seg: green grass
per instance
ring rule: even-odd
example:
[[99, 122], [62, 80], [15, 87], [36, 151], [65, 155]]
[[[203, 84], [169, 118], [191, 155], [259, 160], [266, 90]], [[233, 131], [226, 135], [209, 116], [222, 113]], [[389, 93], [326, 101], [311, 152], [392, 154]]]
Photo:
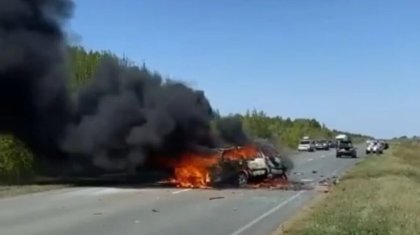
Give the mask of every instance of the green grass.
[[318, 202], [309, 210], [288, 224], [283, 234], [296, 235], [354, 234], [361, 235], [369, 234], [388, 235], [403, 235], [420, 234], [420, 143], [407, 143], [393, 144], [384, 156], [371, 156], [352, 169], [347, 175], [342, 178], [341, 182], [333, 191]]

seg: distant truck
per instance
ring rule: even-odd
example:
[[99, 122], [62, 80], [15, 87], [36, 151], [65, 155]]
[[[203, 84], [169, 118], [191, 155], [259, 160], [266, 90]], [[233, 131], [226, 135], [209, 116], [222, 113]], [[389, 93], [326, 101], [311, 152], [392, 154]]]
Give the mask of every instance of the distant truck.
[[341, 139], [337, 144], [336, 153], [336, 157], [339, 158], [343, 157], [344, 156], [349, 156], [353, 158], [357, 158], [357, 150], [353, 145], [352, 141], [348, 139]]
[[340, 134], [336, 136], [335, 139], [336, 141], [349, 140], [350, 140], [349, 136], [348, 136], [345, 134]]

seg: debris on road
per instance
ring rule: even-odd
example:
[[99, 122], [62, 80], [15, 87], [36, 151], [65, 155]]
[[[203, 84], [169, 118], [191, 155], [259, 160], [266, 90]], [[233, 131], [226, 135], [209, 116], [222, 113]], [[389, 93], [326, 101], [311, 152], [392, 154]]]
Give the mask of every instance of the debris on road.
[[316, 186], [316, 191], [321, 192], [327, 193], [331, 191], [331, 187], [334, 185], [337, 185], [339, 182], [339, 178], [336, 176], [331, 176], [333, 177], [328, 177], [319, 181], [317, 187]]
[[100, 212], [97, 212], [93, 213], [93, 215], [102, 215], [102, 213]]
[[330, 191], [330, 187], [328, 186], [323, 186], [317, 190], [324, 193], [329, 193]]
[[218, 196], [216, 197], [210, 197], [209, 200], [221, 199], [225, 199], [224, 198], [223, 196]]
[[313, 170], [312, 173], [315, 174], [318, 172], [315, 170]]
[[288, 189], [289, 187], [290, 186], [288, 181], [280, 178], [274, 178], [272, 179], [265, 179], [260, 182], [256, 183], [249, 183], [247, 186], [247, 188], [255, 189], [258, 188], [278, 189]]
[[155, 209], [152, 209], [152, 212], [158, 213], [159, 211]]

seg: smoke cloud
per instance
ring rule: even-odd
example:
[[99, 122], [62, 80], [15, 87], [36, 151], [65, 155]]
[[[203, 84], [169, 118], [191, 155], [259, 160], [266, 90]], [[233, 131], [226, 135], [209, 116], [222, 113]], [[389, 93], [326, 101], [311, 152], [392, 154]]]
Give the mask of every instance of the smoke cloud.
[[239, 145], [245, 145], [250, 143], [251, 142], [250, 138], [246, 135], [243, 129], [242, 123], [240, 119], [236, 117], [232, 116], [233, 117], [225, 117], [221, 118], [216, 121], [216, 127], [218, 131], [220, 136], [223, 140], [224, 141], [230, 144]]
[[215, 136], [210, 126], [214, 113], [204, 93], [190, 88], [182, 83], [163, 79], [160, 75], [110, 57], [103, 60], [90, 82], [76, 94], [69, 94], [67, 86], [70, 75], [65, 34], [62, 29], [64, 24], [72, 15], [74, 4], [69, 0], [1, 0], [0, 8], [0, 132], [12, 133], [21, 139], [37, 153], [38, 158], [44, 158], [49, 161], [58, 161], [65, 156], [69, 159], [82, 158], [105, 170], [134, 170], [151, 156], [166, 156], [175, 157], [184, 151], [200, 151], [219, 146], [220, 142], [241, 145], [250, 142], [244, 133], [240, 121], [234, 118], [219, 119], [216, 126], [219, 130], [219, 137]]
[[76, 98], [76, 105], [77, 121], [68, 125], [65, 138], [62, 143], [62, 148], [68, 152], [92, 156], [95, 163], [100, 166], [107, 169], [126, 169], [140, 165], [144, 161], [146, 156], [155, 155], [174, 156], [187, 150], [191, 151], [204, 147], [212, 147], [214, 139], [211, 133], [210, 122], [213, 117], [213, 112], [208, 101], [202, 91], [196, 91], [180, 83], [169, 81], [165, 81], [158, 75], [137, 67], [124, 64], [112, 58], [106, 58], [99, 67], [93, 78], [92, 83], [83, 88]]
[[71, 17], [73, 6], [72, 1], [58, 0], [2, 0], [0, 4], [0, 125], [0, 131], [13, 133], [27, 143], [30, 147], [39, 152], [46, 153], [53, 150], [53, 146], [57, 146], [59, 138], [67, 120], [70, 116], [70, 102], [66, 88], [68, 73], [65, 40], [61, 28], [64, 21]]

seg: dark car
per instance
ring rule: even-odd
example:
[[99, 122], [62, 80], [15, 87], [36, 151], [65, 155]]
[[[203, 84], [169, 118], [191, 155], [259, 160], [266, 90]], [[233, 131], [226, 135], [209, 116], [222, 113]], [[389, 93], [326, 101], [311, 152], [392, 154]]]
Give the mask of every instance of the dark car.
[[389, 145], [386, 141], [382, 140], [380, 142], [382, 145], [384, 150], [387, 150], [389, 147]]
[[328, 144], [330, 148], [336, 148], [336, 142], [333, 140], [328, 140]]
[[318, 140], [315, 145], [315, 148], [318, 150], [329, 150], [330, 147], [327, 141], [325, 140]]
[[353, 158], [357, 158], [357, 151], [355, 147], [353, 146], [352, 141], [348, 140], [342, 140], [338, 142], [336, 150], [336, 157], [339, 158], [343, 157], [344, 156], [349, 156]]

